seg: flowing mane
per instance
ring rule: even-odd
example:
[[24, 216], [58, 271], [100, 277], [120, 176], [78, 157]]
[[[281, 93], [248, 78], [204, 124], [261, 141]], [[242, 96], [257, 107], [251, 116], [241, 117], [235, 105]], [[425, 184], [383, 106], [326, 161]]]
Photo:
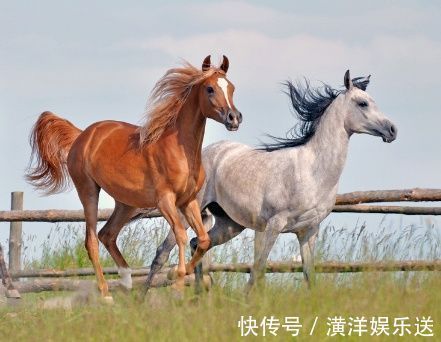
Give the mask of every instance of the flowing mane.
[[[270, 152], [286, 148], [294, 147], [302, 145], [308, 142], [314, 135], [321, 119], [326, 110], [334, 100], [344, 90], [337, 90], [328, 85], [323, 83], [323, 86], [318, 88], [311, 88], [309, 81], [305, 78], [304, 85], [300, 83], [294, 84], [290, 81], [287, 81], [283, 84], [288, 88], [285, 92], [290, 98], [294, 114], [300, 122], [287, 132], [286, 138], [277, 137], [267, 134], [274, 142], [262, 144], [261, 149]], [[368, 77], [357, 77], [352, 80], [354, 86], [364, 91], [369, 83], [370, 74]]]
[[140, 145], [153, 143], [157, 141], [168, 127], [173, 126], [182, 107], [186, 101], [194, 85], [200, 84], [217, 72], [224, 74], [222, 70], [215, 68], [211, 68], [204, 72], [185, 61], [182, 67], [169, 69], [165, 74], [155, 85], [151, 93], [145, 114], [145, 122], [140, 128]]

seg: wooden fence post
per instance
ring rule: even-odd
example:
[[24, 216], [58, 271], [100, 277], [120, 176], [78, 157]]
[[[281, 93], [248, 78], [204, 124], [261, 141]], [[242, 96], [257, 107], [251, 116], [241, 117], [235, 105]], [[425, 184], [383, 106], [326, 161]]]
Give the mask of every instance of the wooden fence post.
[[[15, 272], [21, 270], [21, 260], [22, 238], [22, 222], [11, 222], [10, 225], [9, 248], [9, 268], [10, 272]], [[23, 192], [11, 192], [11, 210], [23, 210]]]
[[0, 243], [0, 272], [2, 280], [2, 284], [4, 285], [5, 289], [5, 294], [6, 298], [21, 298], [21, 297], [19, 293], [15, 288], [5, 263], [3, 249], [2, 245]]

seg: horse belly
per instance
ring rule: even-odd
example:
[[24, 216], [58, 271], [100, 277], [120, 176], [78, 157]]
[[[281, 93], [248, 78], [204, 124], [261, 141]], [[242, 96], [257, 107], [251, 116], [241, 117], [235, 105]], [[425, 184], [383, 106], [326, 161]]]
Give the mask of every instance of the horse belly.
[[121, 179], [120, 183], [117, 179], [110, 182], [102, 181], [102, 180], [97, 182], [102, 189], [117, 201], [133, 207], [142, 208], [151, 208], [156, 207], [157, 200], [156, 196], [156, 192], [153, 186], [147, 187], [137, 187], [137, 182], [128, 182], [127, 179]]
[[246, 194], [235, 193], [230, 195], [226, 194], [219, 194], [218, 192], [216, 202], [219, 204], [229, 217], [239, 224], [245, 227], [252, 227], [256, 230], [261, 231], [265, 229], [267, 221], [263, 212], [260, 210], [257, 198], [252, 199]]

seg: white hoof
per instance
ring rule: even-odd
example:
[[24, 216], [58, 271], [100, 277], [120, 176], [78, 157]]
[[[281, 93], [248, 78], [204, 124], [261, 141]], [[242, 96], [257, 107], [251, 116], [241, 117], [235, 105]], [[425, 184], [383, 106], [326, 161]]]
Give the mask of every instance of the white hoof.
[[131, 276], [132, 270], [129, 268], [119, 268], [118, 270], [118, 274], [119, 274], [121, 278], [119, 282], [121, 286], [128, 290], [131, 290], [132, 288], [132, 280]]

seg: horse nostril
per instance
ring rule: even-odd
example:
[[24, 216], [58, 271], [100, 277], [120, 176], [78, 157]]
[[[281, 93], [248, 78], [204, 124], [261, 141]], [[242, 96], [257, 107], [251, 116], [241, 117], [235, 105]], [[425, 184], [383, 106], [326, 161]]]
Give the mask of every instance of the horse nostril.
[[232, 113], [230, 112], [228, 115], [228, 120], [229, 122], [233, 122], [234, 121], [234, 117]]
[[238, 121], [241, 122], [242, 122], [242, 116], [241, 112], [238, 112]]
[[395, 135], [396, 133], [396, 129], [394, 125], [393, 124], [391, 125], [389, 130], [390, 130], [391, 135]]

